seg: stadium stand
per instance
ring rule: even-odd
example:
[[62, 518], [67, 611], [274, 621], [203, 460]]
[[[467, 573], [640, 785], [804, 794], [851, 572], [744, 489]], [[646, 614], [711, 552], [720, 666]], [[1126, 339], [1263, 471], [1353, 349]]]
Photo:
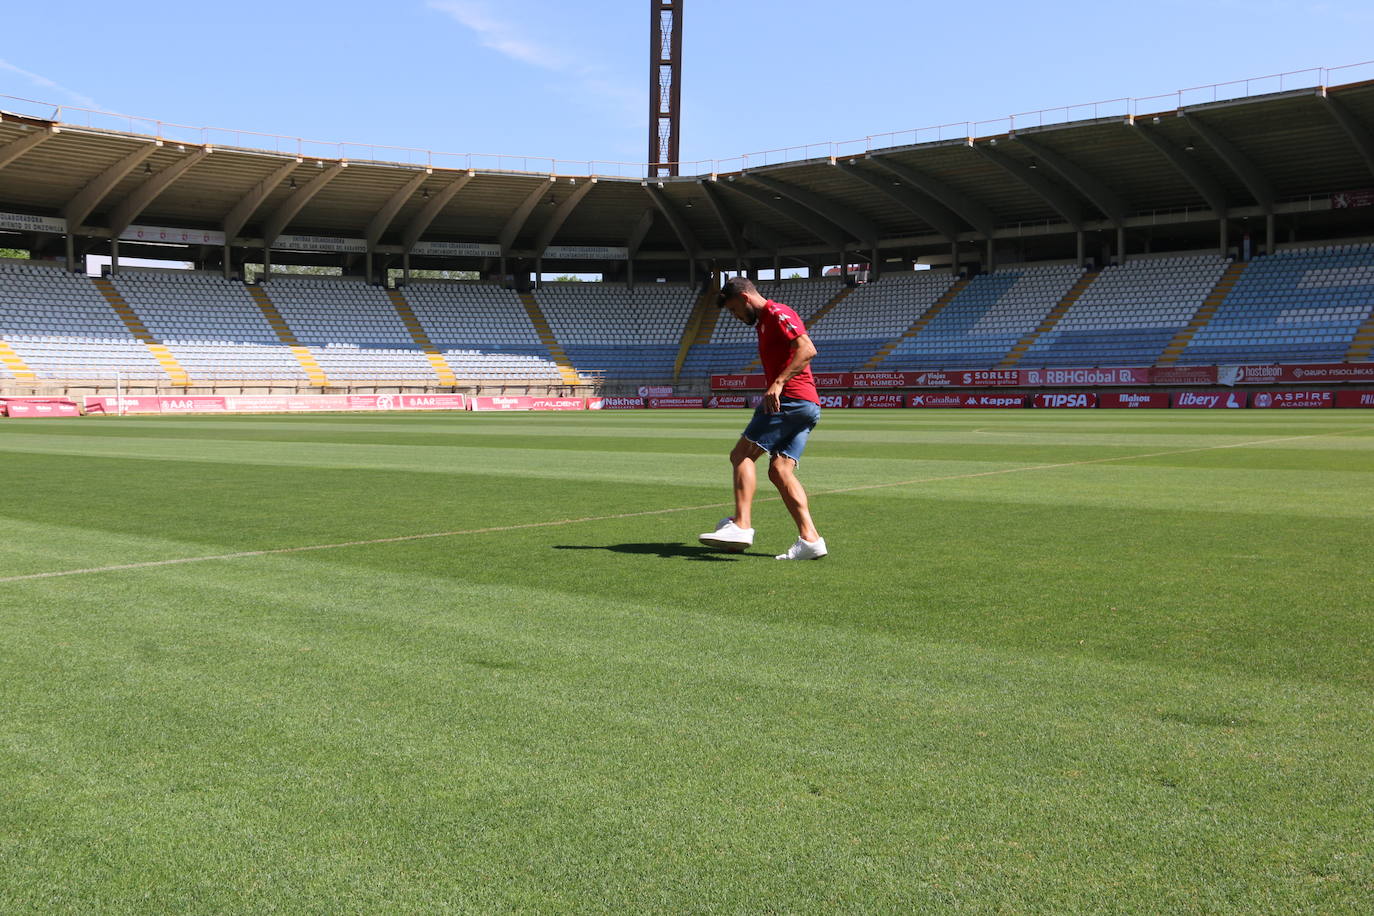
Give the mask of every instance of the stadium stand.
[[213, 274], [185, 272], [126, 270], [111, 280], [114, 286], [153, 336], [161, 340], [173, 353], [193, 380], [262, 380], [305, 381], [307, 377], [290, 349], [283, 345], [243, 284]]
[[386, 379], [420, 381], [435, 381], [435, 372], [383, 291], [360, 281], [278, 276], [262, 286], [269, 298], [300, 343], [308, 347], [329, 379], [345, 381]]
[[885, 370], [961, 368], [989, 368], [995, 366], [1024, 338], [1036, 329], [1048, 314], [1062, 301], [1084, 271], [1074, 264], [1001, 270], [976, 277], [917, 334], [901, 341], [878, 366]]
[[508, 379], [559, 380], [559, 371], [515, 292], [494, 285], [473, 283], [413, 281], [401, 291], [432, 344], [440, 351], [457, 378], [479, 380]]
[[88, 277], [70, 274], [58, 267], [13, 260], [0, 263], [0, 337], [7, 341], [15, 354], [40, 379], [113, 379], [117, 374], [130, 379], [166, 381], [166, 373], [144, 344], [137, 339]]
[[[706, 376], [715, 373], [729, 373], [757, 365], [756, 330], [726, 315], [718, 317], [708, 343], [694, 345], [689, 351], [683, 365], [682, 374], [688, 377]], [[759, 292], [767, 298], [782, 302], [792, 307], [809, 327], [813, 317], [846, 289], [839, 278], [818, 278], [779, 281], [771, 284], [760, 284]]]
[[817, 320], [809, 329], [811, 338], [817, 343], [818, 354], [812, 366], [819, 371], [848, 371], [863, 366], [881, 346], [901, 335], [939, 300], [957, 279], [949, 271], [921, 271], [911, 274], [888, 275], [878, 281], [860, 285]]
[[1019, 361], [1020, 366], [1035, 367], [1152, 366], [1179, 330], [1190, 322], [1223, 273], [1229, 260], [1216, 256], [1194, 256], [1132, 260], [1123, 265], [1107, 267], [1051, 328], [1036, 338]]
[[675, 359], [697, 293], [686, 284], [646, 284], [632, 289], [610, 284], [561, 282], [548, 284], [534, 294], [555, 337], [578, 372], [602, 372], [607, 379], [671, 379]]
[[1181, 365], [1269, 362], [1321, 362], [1345, 360], [1356, 334], [1374, 311], [1374, 245], [1360, 244], [1284, 251], [1253, 261], [1204, 327], [1199, 329], [1178, 358]]

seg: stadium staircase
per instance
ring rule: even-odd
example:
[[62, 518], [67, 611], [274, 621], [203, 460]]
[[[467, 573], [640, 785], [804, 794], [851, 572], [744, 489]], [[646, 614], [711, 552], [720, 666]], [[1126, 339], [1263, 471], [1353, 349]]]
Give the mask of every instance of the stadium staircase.
[[7, 341], [0, 339], [0, 362], [16, 380], [31, 381], [36, 381], [37, 376], [24, 361], [12, 348]]
[[1374, 350], [1374, 314], [1371, 315], [1355, 334], [1346, 356], [1346, 362], [1369, 361]]
[[1020, 340], [998, 364], [997, 368], [1014, 368], [1039, 337], [1052, 329], [1099, 276], [1099, 272], [1086, 272], [1080, 278], [1064, 297], [1046, 316], [1032, 332]]
[[713, 282], [697, 301], [684, 332], [679, 350], [674, 363], [673, 378], [675, 383], [679, 380], [684, 363], [692, 347], [709, 343], [721, 310], [715, 306], [720, 287], [718, 282]]
[[529, 316], [538, 336], [557, 366], [563, 384], [574, 385], [581, 383], [581, 379], [566, 353], [555, 337], [533, 294], [527, 292], [519, 294], [519, 298]]
[[876, 369], [901, 343], [917, 335], [951, 302], [971, 283], [971, 278], [962, 278], [953, 283], [930, 308], [920, 315], [901, 336], [883, 345], [868, 361], [863, 367], [864, 371]]
[[[808, 329], [812, 328], [822, 319], [848, 297], [856, 287], [846, 285], [841, 289], [805, 322]], [[762, 369], [762, 359], [757, 357], [742, 370], [746, 374], [756, 373]]]
[[440, 384], [444, 386], [453, 387], [457, 386], [457, 379], [451, 367], [442, 354], [433, 344], [400, 290], [390, 289], [386, 292], [402, 321], [434, 370]]
[[1187, 325], [1179, 331], [1166, 347], [1155, 363], [1159, 366], [1174, 366], [1196, 333], [1210, 321], [1219, 307], [1239, 280], [1249, 262], [1234, 262], [1229, 264], [1216, 285]]
[[248, 291], [282, 343], [288, 347], [296, 358], [312, 385], [321, 387], [329, 385], [329, 380], [308, 347], [301, 345], [261, 285], [254, 284], [248, 287]]
[[174, 385], [184, 387], [192, 385], [188, 374], [168, 348], [151, 334], [138, 316], [108, 278], [93, 278], [92, 282], [121, 319], [133, 337], [145, 346]]

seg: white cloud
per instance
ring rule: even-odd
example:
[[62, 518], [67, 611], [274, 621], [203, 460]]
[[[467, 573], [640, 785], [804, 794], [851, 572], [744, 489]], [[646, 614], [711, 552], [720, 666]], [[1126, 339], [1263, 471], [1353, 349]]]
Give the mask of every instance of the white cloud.
[[36, 86], [58, 92], [66, 96], [73, 102], [83, 107], [92, 108], [98, 108], [96, 101], [87, 96], [63, 86], [50, 79], [19, 67], [0, 58], [0, 69], [17, 74]]
[[429, 7], [448, 15], [460, 24], [475, 32], [484, 46], [517, 61], [547, 69], [561, 71], [569, 69], [571, 61], [555, 51], [529, 39], [521, 34], [520, 26], [498, 19], [490, 14], [484, 4], [470, 0], [430, 0]]

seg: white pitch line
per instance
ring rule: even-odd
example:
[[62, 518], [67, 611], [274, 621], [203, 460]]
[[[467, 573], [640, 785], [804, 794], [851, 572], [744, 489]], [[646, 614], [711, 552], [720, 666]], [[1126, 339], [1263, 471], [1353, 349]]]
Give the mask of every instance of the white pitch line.
[[[24, 581], [163, 567], [211, 561], [231, 560], [354, 547], [361, 547], [442, 538], [533, 529], [733, 507], [733, 502], [707, 504], [510, 525], [396, 536], [384, 538], [207, 555], [0, 577], [0, 584]], [[962, 474], [920, 478], [902, 481], [816, 491], [815, 495], [833, 495], [938, 482], [979, 478], [1112, 462], [1153, 458], [1231, 448], [1243, 448], [1290, 441], [1330, 437], [1374, 429], [1374, 427], [1357, 427], [1340, 431], [1140, 454], [1028, 466]], [[778, 502], [781, 497], [764, 497], [757, 502]]]

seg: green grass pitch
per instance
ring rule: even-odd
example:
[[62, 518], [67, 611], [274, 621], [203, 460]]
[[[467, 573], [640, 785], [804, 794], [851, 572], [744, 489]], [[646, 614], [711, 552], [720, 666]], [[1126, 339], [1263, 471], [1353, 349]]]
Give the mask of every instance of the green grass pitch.
[[0, 421], [0, 913], [692, 912], [697, 913], [1369, 913], [1374, 884], [1374, 411], [833, 411], [818, 427], [800, 471], [832, 555], [820, 563], [776, 563], [795, 533], [776, 499], [756, 506], [757, 544], [743, 556], [708, 553], [694, 538], [728, 513], [728, 450], [746, 419], [744, 411], [521, 415], [408, 415]]

